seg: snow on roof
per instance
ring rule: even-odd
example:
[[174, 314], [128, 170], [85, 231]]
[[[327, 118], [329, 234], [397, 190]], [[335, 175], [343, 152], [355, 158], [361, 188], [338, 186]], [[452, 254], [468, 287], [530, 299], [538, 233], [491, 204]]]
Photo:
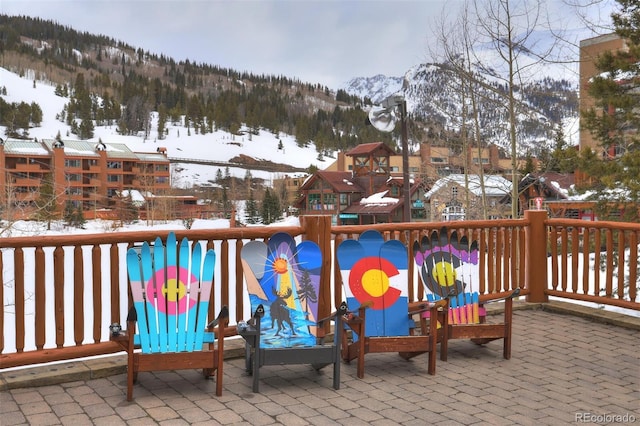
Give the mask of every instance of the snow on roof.
[[131, 201], [135, 206], [139, 207], [145, 204], [145, 197], [140, 191], [133, 189], [131, 190], [123, 190], [120, 192], [120, 196], [124, 198], [126, 198], [131, 197]]
[[[510, 193], [512, 186], [511, 181], [508, 180], [498, 175], [484, 175], [484, 180], [485, 194], [488, 196], [503, 196]], [[443, 178], [439, 179], [427, 193], [423, 196], [428, 199], [435, 193], [442, 188], [451, 183], [457, 184], [462, 187], [465, 187], [465, 175], [461, 174], [452, 174]], [[468, 188], [471, 193], [476, 196], [480, 196], [482, 193], [480, 182], [481, 183], [479, 175], [471, 174], [468, 177]]]
[[389, 197], [385, 197], [389, 190], [386, 190], [381, 192], [373, 194], [360, 200], [359, 204], [364, 205], [385, 205], [398, 203], [400, 199]]
[[49, 153], [45, 147], [40, 143], [35, 141], [29, 140], [11, 139], [7, 139], [4, 143], [4, 149], [5, 153], [15, 154], [32, 155], [49, 155]]
[[139, 160], [148, 161], [162, 162], [166, 162], [168, 163], [170, 162], [168, 158], [164, 155], [160, 153], [154, 153], [156, 152], [148, 153], [140, 153], [136, 152], [135, 154]]
[[[95, 151], [95, 143], [90, 143], [85, 141], [63, 140], [63, 147], [65, 155], [76, 156], [83, 156], [87, 157], [89, 156], [98, 157], [98, 155]], [[49, 150], [53, 150], [53, 146], [57, 141], [54, 139], [45, 139], [41, 142], [46, 145]]]

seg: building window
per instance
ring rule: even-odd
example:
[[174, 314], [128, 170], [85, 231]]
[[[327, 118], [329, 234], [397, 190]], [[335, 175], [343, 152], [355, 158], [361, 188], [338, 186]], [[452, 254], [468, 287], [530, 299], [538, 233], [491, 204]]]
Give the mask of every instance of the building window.
[[65, 159], [65, 168], [77, 168], [81, 167], [81, 160], [77, 159]]
[[308, 210], [320, 210], [321, 208], [321, 194], [317, 193], [313, 194], [309, 194], [308, 197]]
[[66, 177], [67, 181], [72, 182], [77, 182], [81, 181], [81, 175], [79, 174], [67, 174]]
[[[481, 160], [482, 164], [489, 164], [489, 159], [487, 158], [482, 158]], [[474, 157], [473, 160], [473, 164], [479, 164], [479, 162], [480, 162], [478, 157]]]
[[442, 214], [443, 221], [456, 221], [465, 219], [465, 213], [464, 209], [460, 206], [449, 206], [445, 208]]
[[431, 157], [431, 163], [436, 164], [448, 164], [448, 158], [442, 157]]
[[452, 189], [452, 199], [457, 199], [458, 193], [458, 188], [457, 186], [453, 186]]
[[324, 194], [323, 201], [323, 210], [335, 210], [336, 208], [336, 198], [334, 193], [327, 193], [329, 194]]
[[107, 181], [110, 182], [120, 182], [121, 175], [115, 175], [109, 174], [111, 175], [107, 175]]
[[390, 195], [395, 196], [399, 196], [400, 190], [399, 192], [399, 187], [395, 186], [392, 186], [390, 191]]
[[343, 206], [347, 206], [348, 204], [348, 198], [347, 194], [343, 193], [340, 193], [342, 194], [339, 194], [340, 205]]
[[163, 165], [156, 165], [155, 167], [155, 171], [158, 172], [164, 172], [169, 171], [169, 166], [167, 165], [161, 164]]
[[122, 162], [118, 161], [108, 161], [107, 164], [107, 168], [110, 169], [121, 169], [122, 167]]
[[423, 208], [416, 208], [418, 209], [412, 208], [411, 211], [411, 215], [412, 219], [425, 219], [426, 217], [426, 210]]

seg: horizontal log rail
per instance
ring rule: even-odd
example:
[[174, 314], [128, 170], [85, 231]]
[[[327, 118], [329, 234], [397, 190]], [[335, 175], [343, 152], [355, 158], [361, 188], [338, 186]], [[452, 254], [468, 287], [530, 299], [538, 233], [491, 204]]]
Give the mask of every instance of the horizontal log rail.
[[[367, 229], [377, 229], [388, 239], [399, 239], [408, 246], [409, 256], [413, 257], [413, 242], [444, 226], [479, 242], [481, 276], [478, 289], [483, 299], [497, 298], [518, 287], [529, 302], [546, 302], [550, 296], [614, 306], [640, 311], [637, 258], [640, 224], [549, 219], [544, 211], [528, 211], [523, 219], [508, 220], [377, 224], [369, 226], [332, 226], [330, 216], [304, 216], [299, 226], [175, 230], [178, 239], [186, 237], [216, 250], [215, 288], [210, 305], [209, 317], [213, 318], [224, 304], [230, 307], [231, 335], [236, 334], [233, 325], [250, 316], [239, 251], [249, 240], [263, 240], [280, 230], [300, 239], [309, 239], [318, 243], [324, 254], [319, 316], [327, 316], [342, 302], [344, 295], [334, 249], [344, 239], [356, 237]], [[33, 364], [119, 352], [119, 347], [109, 341], [108, 326], [115, 321], [124, 325], [130, 302], [125, 264], [126, 248], [157, 238], [166, 239], [169, 230], [152, 231], [112, 232], [100, 234], [0, 238], [0, 268], [3, 284], [0, 288], [0, 297], [3, 301], [0, 317], [0, 369]], [[409, 269], [411, 302], [424, 300], [425, 296], [412, 260]]]

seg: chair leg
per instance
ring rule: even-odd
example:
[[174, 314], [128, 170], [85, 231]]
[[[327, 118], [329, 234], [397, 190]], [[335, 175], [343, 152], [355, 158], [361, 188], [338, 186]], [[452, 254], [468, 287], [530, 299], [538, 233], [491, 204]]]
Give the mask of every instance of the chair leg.
[[259, 392], [259, 380], [260, 358], [260, 351], [259, 347], [255, 347], [253, 353], [252, 358], [253, 358], [252, 367], [253, 383], [252, 390], [255, 394]]
[[127, 379], [127, 401], [132, 401], [133, 395], [133, 386], [136, 374], [134, 370], [134, 354], [129, 352], [128, 356]]
[[442, 337], [440, 347], [440, 357], [442, 361], [447, 361], [448, 349], [449, 332], [448, 313], [448, 309], [444, 309], [442, 317], [440, 322], [442, 331]]
[[504, 314], [505, 328], [503, 354], [504, 359], [511, 359], [511, 349], [512, 327], [511, 322], [512, 318], [513, 304], [513, 300], [510, 298], [505, 301], [505, 310]]
[[357, 343], [358, 350], [357, 373], [357, 378], [364, 378], [364, 362], [365, 362], [364, 358], [365, 354], [365, 342], [367, 338], [363, 336], [359, 336], [358, 345]]

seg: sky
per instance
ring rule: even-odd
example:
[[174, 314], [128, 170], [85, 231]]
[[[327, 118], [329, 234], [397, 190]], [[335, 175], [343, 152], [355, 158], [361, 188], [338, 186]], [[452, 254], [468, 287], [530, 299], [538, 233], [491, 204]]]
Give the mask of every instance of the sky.
[[[284, 76], [311, 83], [320, 83], [334, 90], [343, 87], [351, 79], [357, 77], [371, 77], [381, 74], [391, 77], [402, 77], [411, 67], [428, 61], [434, 38], [434, 24], [444, 16], [455, 16], [456, 10], [464, 4], [462, 0], [180, 0], [0, 0], [0, 12], [9, 15], [25, 15], [54, 21], [81, 31], [105, 35], [152, 53], [164, 54], [178, 61], [187, 60], [260, 74]], [[585, 26], [577, 17], [577, 10], [564, 2], [583, 3], [593, 0], [544, 0], [556, 24], [565, 27]], [[580, 12], [608, 16], [609, 7], [598, 5]]]

